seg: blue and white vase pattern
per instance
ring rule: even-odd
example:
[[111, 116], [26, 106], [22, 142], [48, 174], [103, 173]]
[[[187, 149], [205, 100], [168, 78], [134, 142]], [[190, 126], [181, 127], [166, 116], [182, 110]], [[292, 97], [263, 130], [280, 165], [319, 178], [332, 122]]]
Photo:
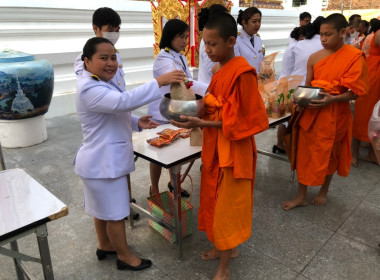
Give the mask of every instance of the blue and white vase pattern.
[[44, 114], [48, 111], [52, 96], [54, 87], [54, 73], [52, 65], [46, 60], [36, 60], [34, 56], [13, 50], [5, 49], [0, 54], [0, 119], [5, 119], [9, 120], [29, 118]]

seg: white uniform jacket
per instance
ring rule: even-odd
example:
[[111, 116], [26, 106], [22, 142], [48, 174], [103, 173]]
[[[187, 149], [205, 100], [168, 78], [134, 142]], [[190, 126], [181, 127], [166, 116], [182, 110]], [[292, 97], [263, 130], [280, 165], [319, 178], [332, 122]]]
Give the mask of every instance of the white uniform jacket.
[[322, 49], [323, 49], [323, 47], [320, 40], [320, 36], [321, 35], [317, 34], [310, 39], [305, 39], [297, 42], [294, 48], [293, 49], [295, 60], [294, 68], [291, 74], [292, 75], [300, 75], [304, 76], [302, 83], [302, 85], [304, 85], [306, 80], [307, 70], [307, 65], [309, 57], [314, 53]]
[[135, 171], [133, 152], [132, 139], [131, 111], [139, 107], [161, 98], [161, 95], [157, 81], [153, 80], [133, 89], [129, 91], [122, 91], [115, 86], [112, 81], [106, 82], [92, 78], [88, 71], [83, 70], [82, 77], [77, 79], [76, 107], [79, 118], [81, 122], [83, 137], [83, 141], [78, 150], [74, 159], [75, 173], [84, 178], [117, 178]]
[[[154, 79], [162, 75], [175, 70], [181, 70], [185, 72], [189, 79], [193, 81], [192, 90], [197, 94], [204, 96], [209, 84], [207, 84], [193, 80], [188, 66], [187, 61], [185, 56], [170, 49], [167, 53], [163, 48], [156, 58], [153, 67], [153, 73]], [[162, 117], [159, 110], [160, 99], [149, 104], [148, 111], [148, 115], [153, 115], [152, 119], [159, 122], [164, 123], [169, 121]], [[166, 93], [170, 93], [170, 85], [166, 86], [162, 86], [160, 89], [162, 98]], [[183, 62], [182, 62], [180, 57], [182, 57]]]
[[250, 65], [256, 69], [257, 73], [259, 72], [259, 67], [262, 60], [264, 56], [262, 50], [262, 41], [260, 37], [256, 35], [252, 36], [254, 37], [254, 48], [252, 45], [250, 39], [251, 41], [251, 36], [250, 36], [242, 29], [240, 33], [237, 37], [236, 43], [234, 48], [235, 56], [242, 56], [247, 60]]
[[[120, 55], [117, 51], [116, 54], [118, 65], [118, 69], [116, 73], [112, 79], [113, 84], [117, 85], [118, 87], [121, 91], [125, 91], [126, 90], [126, 86], [124, 78], [124, 74], [123, 67]], [[76, 59], [74, 63], [74, 71], [77, 77], [77, 79], [82, 77], [82, 73], [84, 69], [84, 62], [81, 60], [82, 52]], [[133, 130], [135, 131], [139, 131], [138, 127], [138, 123], [139, 117], [135, 116], [132, 113], [132, 120]]]
[[209, 84], [213, 75], [212, 72], [212, 68], [216, 63], [217, 62], [212, 62], [205, 51], [205, 44], [202, 38], [200, 45], [199, 52], [199, 64], [198, 81], [201, 82]]

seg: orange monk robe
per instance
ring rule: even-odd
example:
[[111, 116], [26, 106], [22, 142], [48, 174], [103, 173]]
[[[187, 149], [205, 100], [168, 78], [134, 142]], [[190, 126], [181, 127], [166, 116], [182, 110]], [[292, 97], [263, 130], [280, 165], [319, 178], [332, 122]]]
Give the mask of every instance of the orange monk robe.
[[367, 58], [368, 71], [369, 79], [369, 83], [368, 94], [362, 97], [358, 98], [355, 102], [355, 106], [354, 115], [352, 136], [358, 140], [367, 142], [371, 142], [368, 136], [368, 124], [371, 117], [374, 106], [380, 99], [380, 46], [377, 45], [374, 40], [375, 36], [373, 37], [370, 44], [369, 50], [369, 54]]
[[247, 240], [251, 234], [252, 223], [253, 193], [256, 163], [256, 147], [253, 135], [268, 129], [268, 119], [264, 105], [258, 90], [257, 77], [256, 72], [243, 57], [235, 57], [223, 66], [213, 77], [209, 86], [209, 94], [205, 96], [206, 110], [205, 120], [223, 121], [222, 129], [205, 127], [203, 131], [202, 163], [200, 205], [198, 214], [199, 230], [205, 231], [210, 241], [214, 243], [215, 247], [220, 250], [232, 249]]
[[[312, 186], [323, 185], [326, 175], [332, 175], [337, 171], [340, 176], [348, 176], [351, 162], [351, 143], [352, 119], [349, 101], [345, 102], [334, 102], [320, 109], [306, 108], [300, 120], [300, 124], [296, 165], [297, 177], [299, 182], [305, 185]], [[349, 89], [353, 91], [356, 95], [361, 96], [367, 94], [368, 80], [368, 75], [367, 66], [362, 54], [362, 52], [351, 46], [346, 44], [334, 53], [322, 59], [314, 65], [314, 79], [311, 83], [312, 86], [321, 87], [330, 94], [335, 95], [344, 93]]]

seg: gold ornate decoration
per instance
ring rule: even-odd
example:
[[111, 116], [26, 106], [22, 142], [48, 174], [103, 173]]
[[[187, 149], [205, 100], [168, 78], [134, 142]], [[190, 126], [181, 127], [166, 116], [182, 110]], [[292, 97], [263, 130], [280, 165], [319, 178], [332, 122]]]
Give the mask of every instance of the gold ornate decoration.
[[207, 8], [214, 4], [220, 4], [226, 6], [230, 12], [232, 6], [232, 2], [227, 0], [186, 0], [182, 1], [178, 0], [158, 0], [157, 7], [152, 0], [151, 5], [153, 28], [155, 41], [154, 45], [154, 58], [160, 52], [159, 43], [161, 39], [163, 26], [163, 18], [168, 20], [177, 18], [187, 23], [190, 27], [189, 34], [189, 41], [183, 53], [186, 56], [189, 66], [196, 67], [198, 66], [199, 56], [199, 43], [202, 35], [198, 28], [198, 20], [197, 15], [201, 8]]
[[248, 0], [239, 0], [239, 6], [244, 7], [252, 7], [270, 9], [284, 9], [282, 5], [283, 1], [269, 0], [257, 0], [259, 1], [252, 0], [254, 1]]

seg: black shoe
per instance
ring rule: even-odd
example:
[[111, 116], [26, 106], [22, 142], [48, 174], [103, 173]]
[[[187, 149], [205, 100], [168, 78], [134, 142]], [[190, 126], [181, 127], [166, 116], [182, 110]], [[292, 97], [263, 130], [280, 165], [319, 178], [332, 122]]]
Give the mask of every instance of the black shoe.
[[102, 260], [106, 258], [106, 255], [114, 255], [118, 253], [115, 251], [107, 251], [99, 249], [97, 249], [96, 252], [97, 257], [99, 261]]
[[150, 267], [152, 264], [151, 260], [141, 258], [141, 262], [140, 265], [136, 266], [132, 266], [124, 262], [119, 259], [118, 258], [116, 262], [117, 268], [118, 270], [122, 270], [125, 269], [137, 271], [145, 269]]
[[[140, 215], [138, 214], [140, 213], [134, 213], [133, 216], [133, 220], [139, 220]], [[123, 219], [128, 220], [128, 216]]]
[[275, 153], [278, 151], [280, 153], [284, 154], [287, 152], [283, 149], [282, 149], [276, 145], [274, 145], [272, 149], [272, 152]]
[[[181, 192], [181, 197], [190, 197], [190, 195], [186, 190], [182, 189]], [[168, 189], [171, 191], [169, 192], [173, 192], [174, 189], [170, 182], [168, 182]]]

